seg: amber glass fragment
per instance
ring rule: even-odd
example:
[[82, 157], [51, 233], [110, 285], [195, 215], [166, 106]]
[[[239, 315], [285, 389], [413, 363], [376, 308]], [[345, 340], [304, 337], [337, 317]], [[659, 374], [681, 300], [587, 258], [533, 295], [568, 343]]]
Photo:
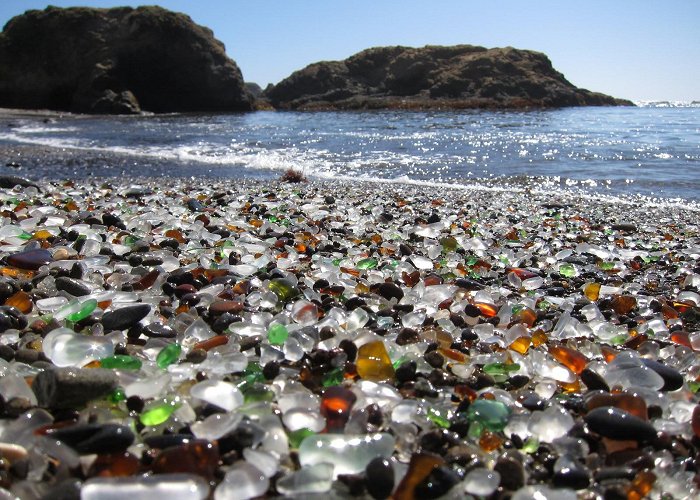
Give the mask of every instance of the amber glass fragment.
[[[648, 340], [648, 336], [645, 334], [638, 334], [623, 344], [627, 348], [636, 350], [644, 342]], [[633, 331], [631, 329], [630, 333]]]
[[499, 434], [486, 430], [481, 434], [479, 441], [479, 445], [483, 451], [488, 452], [486, 453], [496, 450], [501, 447], [504, 442], [503, 438]]
[[244, 303], [240, 301], [236, 300], [218, 300], [211, 303], [209, 307], [209, 313], [216, 315], [226, 313], [238, 313], [244, 309]]
[[28, 314], [33, 309], [33, 304], [30, 296], [24, 291], [20, 290], [11, 296], [6, 300], [4, 305], [14, 307], [24, 314]]
[[525, 269], [519, 268], [514, 268], [510, 267], [505, 269], [507, 273], [511, 273], [511, 272], [515, 274], [521, 279], [527, 279], [535, 277], [539, 276], [538, 275], [532, 272]]
[[600, 348], [602, 354], [605, 361], [609, 363], [610, 362], [617, 356], [618, 352], [614, 349], [610, 347], [602, 345]]
[[677, 331], [672, 333], [670, 337], [671, 341], [677, 344], [679, 344], [692, 349], [692, 346], [689, 337], [688, 333], [684, 331]]
[[584, 294], [589, 300], [594, 301], [598, 300], [601, 284], [592, 282], [593, 283], [588, 283], [584, 286], [583, 290]]
[[35, 273], [33, 271], [25, 270], [18, 269], [10, 267], [3, 267], [0, 271], [2, 274], [4, 276], [16, 278], [25, 278], [29, 279], [34, 277]]
[[610, 393], [600, 393], [587, 398], [585, 404], [587, 412], [599, 407], [612, 406], [621, 409], [631, 414], [644, 420], [648, 420], [647, 405], [644, 399], [641, 397], [626, 393], [608, 394]]
[[207, 351], [215, 347], [227, 344], [229, 340], [229, 337], [225, 335], [218, 335], [195, 344], [192, 349], [201, 349]]
[[347, 388], [340, 386], [328, 387], [324, 392], [322, 397], [320, 410], [322, 415], [326, 418], [326, 432], [334, 432], [342, 433], [349, 417], [352, 407], [357, 399], [355, 394]]
[[516, 339], [510, 344], [509, 348], [521, 354], [526, 354], [530, 347], [531, 343], [531, 338], [527, 336], [521, 336]]
[[425, 276], [424, 281], [425, 286], [431, 286], [443, 284], [444, 280], [441, 276], [434, 274], [430, 274]]
[[138, 472], [140, 461], [136, 456], [128, 452], [99, 455], [97, 457], [90, 467], [88, 476], [111, 477], [122, 477], [134, 475]]
[[577, 379], [570, 383], [562, 382], [557, 383], [562, 390], [562, 391], [566, 393], [577, 393], [581, 392], [581, 385], [579, 379]]
[[637, 301], [635, 297], [630, 295], [621, 295], [613, 298], [611, 302], [611, 306], [616, 313], [623, 315], [629, 313], [637, 307]]
[[537, 319], [537, 313], [532, 309], [528, 307], [521, 307], [513, 316], [513, 321], [516, 322], [524, 323], [527, 327], [532, 328]]
[[360, 377], [367, 380], [376, 381], [384, 381], [394, 379], [394, 369], [385, 347], [383, 341], [374, 341], [363, 345], [358, 349], [357, 360], [356, 359], [357, 372]]
[[420, 278], [420, 272], [418, 271], [411, 272], [413, 273], [402, 272], [402, 278], [404, 282], [407, 286], [411, 288], [415, 286], [419, 282]]
[[578, 375], [581, 373], [588, 363], [588, 359], [584, 355], [577, 351], [561, 345], [553, 345], [548, 348], [550, 354], [558, 361], [565, 366]]
[[630, 486], [627, 496], [628, 500], [640, 500], [646, 498], [652, 489], [656, 479], [655, 474], [647, 470], [642, 470], [637, 473]]
[[39, 230], [33, 234], [32, 238], [38, 240], [45, 240], [52, 237], [53, 235], [52, 233], [46, 230]]
[[461, 399], [467, 399], [472, 402], [477, 399], [478, 393], [471, 388], [465, 384], [459, 384], [454, 387], [454, 394], [458, 396]]
[[468, 360], [468, 356], [461, 352], [454, 349], [446, 348], [438, 348], [438, 352], [448, 359], [456, 361], [460, 363], [464, 363]]
[[548, 338], [546, 334], [540, 328], [533, 333], [531, 338], [532, 346], [534, 347], [538, 347], [548, 341]]
[[[661, 311], [664, 318], [664, 320], [675, 319], [679, 318], [679, 311], [684, 312], [679, 309], [672, 307], [666, 303], [663, 303]], [[674, 303], [674, 305], [678, 303]]]
[[341, 272], [348, 274], [354, 277], [358, 277], [360, 276], [360, 272], [358, 270], [341, 266], [340, 269]]
[[393, 495], [393, 500], [412, 500], [416, 498], [415, 493], [415, 488], [436, 468], [444, 464], [444, 460], [440, 457], [436, 455], [428, 453], [414, 453], [411, 458], [407, 472], [399, 484]]
[[134, 290], [141, 291], [149, 289], [154, 284], [160, 273], [156, 270], [154, 270], [149, 272], [143, 276], [135, 283], [133, 285]]
[[219, 461], [219, 454], [217, 444], [203, 440], [194, 440], [185, 444], [168, 448], [162, 451], [155, 459], [151, 467], [152, 471], [156, 474], [175, 473], [188, 473], [203, 476], [209, 480], [213, 480]]
[[689, 302], [680, 302], [674, 301], [672, 304], [674, 309], [681, 313], [686, 313], [689, 309], [693, 307], [693, 304]]
[[475, 303], [474, 305], [478, 308], [482, 316], [489, 318], [494, 317], [498, 314], [498, 309], [495, 305], [491, 304], [483, 303]]

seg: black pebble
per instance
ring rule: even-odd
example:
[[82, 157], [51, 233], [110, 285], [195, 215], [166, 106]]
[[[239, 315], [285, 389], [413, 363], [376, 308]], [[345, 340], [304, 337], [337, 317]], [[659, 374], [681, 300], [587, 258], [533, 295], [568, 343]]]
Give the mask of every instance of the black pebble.
[[133, 443], [135, 436], [127, 426], [107, 423], [108, 424], [79, 424], [54, 430], [49, 433], [50, 436], [63, 442], [81, 454], [93, 454], [112, 453], [119, 452], [124, 450]]
[[600, 407], [592, 410], [583, 418], [590, 430], [608, 438], [620, 440], [627, 440], [646, 441], [654, 439], [657, 434], [656, 430], [650, 423], [639, 418], [623, 410], [613, 407]]
[[80, 500], [81, 481], [75, 478], [71, 478], [62, 481], [58, 484], [51, 487], [40, 497], [40, 500]]
[[0, 358], [1, 358], [7, 361], [11, 361], [14, 357], [15, 356], [15, 352], [10, 346], [3, 344], [1, 345], [0, 346]]
[[444, 358], [441, 354], [436, 351], [432, 351], [425, 354], [424, 358], [427, 363], [434, 368], [441, 368], [444, 363]]
[[399, 382], [403, 383], [414, 380], [416, 376], [417, 365], [416, 361], [412, 360], [408, 360], [401, 363], [395, 372], [395, 376]]
[[157, 434], [148, 436], [143, 439], [144, 443], [151, 448], [156, 449], [163, 449], [181, 445], [194, 439], [194, 436], [190, 434], [183, 434]]
[[661, 391], [674, 391], [681, 388], [684, 382], [683, 375], [675, 369], [669, 366], [654, 360], [643, 358], [642, 361], [644, 365], [651, 369], [663, 378], [664, 382], [664, 385], [661, 389]]
[[459, 278], [455, 280], [455, 285], [461, 288], [468, 290], [480, 290], [484, 288], [483, 284], [469, 278]]
[[91, 290], [89, 286], [78, 279], [67, 277], [62, 276], [55, 279], [55, 283], [56, 289], [60, 291], [64, 291], [76, 297], [83, 296], [90, 294]]
[[591, 476], [590, 471], [581, 464], [574, 461], [571, 466], [563, 469], [555, 473], [552, 479], [553, 486], [578, 490], [584, 489], [589, 487], [591, 480]]
[[525, 473], [522, 464], [513, 458], [501, 457], [497, 461], [493, 469], [501, 475], [501, 486], [506, 489], [512, 491], [516, 491], [525, 485]]
[[113, 392], [118, 387], [118, 380], [116, 375], [113, 371], [99, 368], [88, 369], [72, 368], [56, 368], [40, 372], [34, 379], [32, 389], [36, 395], [39, 406], [51, 409], [69, 409], [81, 407], [93, 399], [103, 397]]
[[376, 293], [378, 294], [387, 300], [391, 300], [393, 298], [400, 300], [403, 298], [404, 294], [403, 290], [397, 285], [393, 283], [386, 283], [380, 283], [377, 287]]
[[619, 223], [617, 224], [613, 224], [611, 227], [612, 230], [622, 231], [629, 232], [635, 232], [637, 229], [636, 225], [635, 225], [631, 223]]
[[601, 390], [607, 392], [611, 391], [606, 381], [598, 374], [592, 370], [586, 368], [581, 372], [580, 377], [583, 382], [590, 391]]
[[280, 370], [280, 366], [279, 362], [275, 361], [270, 361], [263, 367], [262, 372], [264, 376], [267, 380], [271, 380], [275, 378], [279, 374]]
[[454, 486], [460, 482], [460, 477], [455, 471], [445, 466], [441, 466], [434, 469], [425, 480], [418, 484], [414, 490], [416, 498], [427, 499], [433, 499], [441, 497], [450, 491]]
[[168, 326], [161, 323], [155, 322], [149, 324], [142, 328], [140, 332], [147, 336], [151, 338], [172, 338], [176, 337], [177, 333], [174, 329]]
[[103, 214], [102, 219], [104, 225], [108, 226], [113, 226], [123, 230], [125, 230], [126, 226], [124, 222], [117, 216], [113, 214], [108, 212], [108, 213]]
[[39, 355], [40, 355], [39, 351], [27, 348], [21, 348], [16, 351], [15, 356], [15, 360], [27, 364], [31, 364], [39, 360]]
[[87, 274], [88, 270], [86, 264], [81, 261], [78, 261], [74, 263], [69, 272], [69, 278], [81, 279]]
[[129, 410], [137, 413], [141, 413], [146, 405], [144, 401], [141, 397], [133, 395], [126, 399], [126, 405]]
[[395, 481], [394, 472], [392, 465], [386, 458], [378, 457], [369, 462], [365, 469], [366, 481], [366, 488], [368, 493], [375, 499], [384, 499], [389, 497], [393, 490]]
[[147, 316], [151, 309], [151, 306], [147, 304], [135, 304], [105, 313], [102, 318], [102, 324], [105, 330], [105, 331], [118, 330], [125, 330], [139, 322], [142, 319]]

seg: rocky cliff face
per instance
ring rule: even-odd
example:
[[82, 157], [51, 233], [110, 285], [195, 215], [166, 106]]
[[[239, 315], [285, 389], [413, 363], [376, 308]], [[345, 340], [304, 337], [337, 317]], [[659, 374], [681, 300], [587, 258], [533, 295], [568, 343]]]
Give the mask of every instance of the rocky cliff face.
[[368, 49], [342, 61], [321, 62], [307, 66], [266, 91], [264, 95], [275, 108], [288, 109], [457, 108], [511, 108], [601, 105], [632, 105], [630, 102], [575, 87], [553, 68], [549, 59], [541, 53], [507, 47], [491, 49], [467, 45], [449, 47], [433, 46], [414, 48], [397, 46]]
[[223, 44], [214, 38], [210, 30], [194, 23], [188, 16], [156, 7], [102, 9], [50, 7], [42, 11], [30, 11], [9, 21], [0, 35], [0, 107], [63, 110], [92, 113], [130, 113], [142, 110], [158, 112], [205, 111], [238, 111], [252, 109], [252, 98], [245, 88], [239, 67], [225, 55]]

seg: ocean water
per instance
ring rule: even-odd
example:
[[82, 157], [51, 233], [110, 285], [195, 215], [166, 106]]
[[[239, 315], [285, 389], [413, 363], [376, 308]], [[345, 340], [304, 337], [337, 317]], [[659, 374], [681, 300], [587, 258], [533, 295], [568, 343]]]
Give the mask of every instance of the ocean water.
[[62, 115], [38, 116], [5, 116], [0, 119], [0, 146], [5, 151], [19, 150], [18, 154], [4, 158], [1, 173], [52, 179], [127, 176], [168, 176], [273, 179], [291, 167], [311, 178], [398, 182], [455, 187], [476, 186], [486, 189], [522, 189], [576, 191], [598, 196], [619, 196], [698, 203], [700, 199], [700, 106], [657, 103], [630, 107], [601, 107], [527, 111], [474, 111], [260, 112], [241, 114], [184, 114], [118, 117]]

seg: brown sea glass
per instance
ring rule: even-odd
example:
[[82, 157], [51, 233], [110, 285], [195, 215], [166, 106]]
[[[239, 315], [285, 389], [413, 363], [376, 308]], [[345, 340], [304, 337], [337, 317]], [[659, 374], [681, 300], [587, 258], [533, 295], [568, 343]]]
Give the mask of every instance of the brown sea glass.
[[24, 314], [27, 314], [33, 310], [33, 304], [31, 298], [26, 292], [20, 290], [11, 296], [6, 300], [4, 305], [14, 307]]
[[219, 452], [216, 444], [205, 440], [194, 440], [185, 444], [168, 448], [162, 451], [155, 459], [152, 464], [151, 469], [155, 474], [176, 473], [189, 473], [199, 475], [213, 481], [219, 462]]
[[350, 412], [357, 398], [355, 394], [347, 388], [340, 386], [334, 386], [326, 389], [322, 396], [320, 409], [321, 413], [326, 419], [326, 432], [337, 433], [342, 433], [350, 415]]
[[589, 360], [581, 353], [565, 346], [561, 345], [551, 345], [548, 350], [551, 355], [559, 362], [578, 375], [584, 370]]
[[621, 295], [613, 298], [611, 302], [611, 306], [616, 313], [623, 315], [629, 313], [637, 307], [637, 301], [635, 297], [630, 295]]
[[110, 477], [121, 477], [134, 475], [138, 472], [140, 461], [136, 456], [128, 452], [98, 455], [90, 467], [88, 476]]
[[415, 493], [415, 488], [436, 468], [444, 464], [444, 460], [437, 455], [426, 453], [414, 453], [411, 458], [407, 472], [399, 484], [393, 495], [393, 500], [412, 500], [416, 498]]
[[600, 393], [587, 398], [585, 405], [588, 412], [596, 408], [610, 406], [616, 407], [644, 420], [648, 420], [648, 415], [646, 402], [643, 398], [627, 393], [619, 393], [615, 394], [605, 393]]

